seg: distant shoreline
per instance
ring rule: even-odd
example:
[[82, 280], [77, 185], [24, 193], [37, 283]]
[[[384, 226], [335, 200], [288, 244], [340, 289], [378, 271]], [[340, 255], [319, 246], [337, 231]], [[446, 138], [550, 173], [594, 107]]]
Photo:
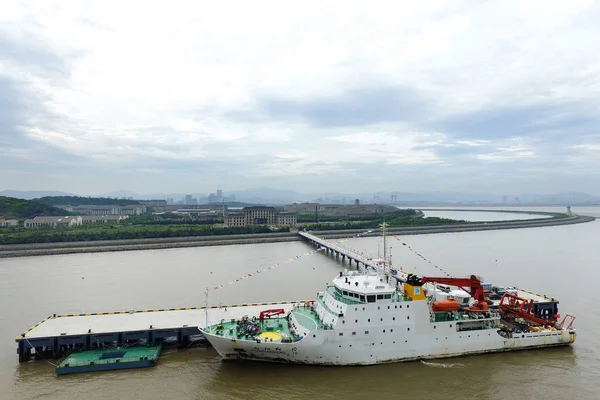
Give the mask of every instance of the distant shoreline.
[[[0, 258], [27, 257], [33, 256], [124, 251], [163, 249], [191, 247], [270, 243], [298, 241], [303, 240], [297, 233], [291, 232], [279, 233], [249, 234], [192, 237], [139, 239], [81, 242], [24, 244], [10, 245], [0, 245]], [[590, 222], [596, 218], [585, 216], [575, 216], [558, 219], [538, 219], [465, 224], [390, 228], [389, 233], [393, 235], [412, 235], [510, 229], [566, 225]], [[365, 232], [365, 229], [313, 231], [313, 234], [330, 239], [343, 238]], [[362, 235], [365, 236], [379, 236], [378, 231]]]

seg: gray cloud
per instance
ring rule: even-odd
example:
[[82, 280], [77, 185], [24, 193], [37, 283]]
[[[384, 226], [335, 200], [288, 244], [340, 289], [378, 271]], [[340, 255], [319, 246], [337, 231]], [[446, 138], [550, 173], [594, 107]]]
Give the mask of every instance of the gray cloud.
[[538, 137], [556, 134], [561, 141], [576, 138], [597, 132], [600, 127], [600, 114], [594, 113], [589, 104], [581, 102], [574, 103], [552, 104], [490, 108], [431, 121], [424, 126], [428, 128], [438, 130], [451, 135], [458, 139], [476, 139], [495, 140], [519, 137]]
[[[250, 5], [245, 19], [224, 31], [221, 23], [203, 8], [186, 7], [184, 12], [146, 7], [144, 20], [130, 18], [140, 12], [135, 5], [123, 5], [118, 18], [109, 10], [84, 7], [69, 16], [54, 8], [0, 14], [0, 188], [56, 189], [90, 194], [122, 188], [140, 192], [205, 190], [216, 185], [234, 188], [275, 186], [308, 192], [328, 189], [349, 192], [387, 190], [423, 191], [432, 190], [588, 190], [600, 181], [600, 112], [598, 106], [597, 30], [593, 11], [578, 4], [566, 6], [547, 4], [544, 18], [528, 18], [540, 11], [530, 4], [512, 8], [501, 2], [472, 2], [463, 8], [402, 10], [404, 24], [397, 24], [397, 9], [385, 14], [349, 7], [343, 10], [324, 6], [316, 19], [298, 9], [293, 21], [280, 14], [263, 12]], [[279, 35], [273, 35], [272, 21], [280, 21]], [[222, 40], [197, 40], [212, 35]]]
[[428, 108], [429, 102], [425, 97], [413, 88], [390, 85], [380, 85], [382, 86], [362, 87], [349, 90], [340, 95], [316, 97], [309, 100], [292, 100], [281, 97], [267, 97], [260, 100], [260, 109], [270, 117], [278, 119], [297, 119], [308, 122], [311, 126], [323, 128], [357, 126], [364, 126], [372, 124], [390, 122], [404, 122], [413, 121], [423, 115]]

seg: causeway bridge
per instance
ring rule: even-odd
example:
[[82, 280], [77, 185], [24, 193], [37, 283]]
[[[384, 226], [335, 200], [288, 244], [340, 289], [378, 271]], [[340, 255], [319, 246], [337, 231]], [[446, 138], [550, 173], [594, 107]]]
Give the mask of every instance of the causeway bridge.
[[333, 243], [326, 239], [314, 235], [308, 232], [300, 231], [298, 235], [316, 247], [321, 249], [329, 254], [335, 255], [336, 259], [341, 259], [342, 263], [348, 259], [348, 262], [351, 266], [353, 261], [356, 263], [357, 269], [361, 263], [365, 267], [371, 267], [375, 269], [383, 264], [383, 259], [374, 259], [365, 254], [359, 253], [356, 252]]

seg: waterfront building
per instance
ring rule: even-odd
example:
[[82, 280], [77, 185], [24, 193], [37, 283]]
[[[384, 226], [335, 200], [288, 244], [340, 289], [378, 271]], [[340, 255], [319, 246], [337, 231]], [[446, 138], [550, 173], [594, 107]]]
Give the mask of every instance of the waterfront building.
[[260, 206], [254, 206], [252, 207], [244, 207], [240, 212], [228, 213], [224, 219], [225, 226], [238, 226], [261, 225], [295, 226], [297, 223], [297, 218], [295, 213], [279, 211], [276, 207]]

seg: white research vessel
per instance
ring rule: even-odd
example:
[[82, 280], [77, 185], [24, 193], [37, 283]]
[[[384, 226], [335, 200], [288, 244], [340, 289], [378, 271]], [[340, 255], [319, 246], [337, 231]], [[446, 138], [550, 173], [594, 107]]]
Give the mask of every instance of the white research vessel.
[[[242, 359], [317, 365], [366, 365], [477, 354], [569, 345], [575, 341], [574, 316], [566, 315], [559, 323], [558, 300], [522, 291], [506, 292], [496, 304], [487, 299], [481, 279], [474, 275], [468, 278], [424, 277], [402, 274], [387, 267], [381, 271], [357, 271], [341, 272], [314, 301], [295, 305], [287, 314], [283, 309], [264, 310], [257, 316], [246, 316], [240, 319], [223, 320], [200, 330], [209, 342], [224, 359]], [[467, 299], [445, 295], [441, 298], [435, 284], [456, 287], [470, 294]]]

